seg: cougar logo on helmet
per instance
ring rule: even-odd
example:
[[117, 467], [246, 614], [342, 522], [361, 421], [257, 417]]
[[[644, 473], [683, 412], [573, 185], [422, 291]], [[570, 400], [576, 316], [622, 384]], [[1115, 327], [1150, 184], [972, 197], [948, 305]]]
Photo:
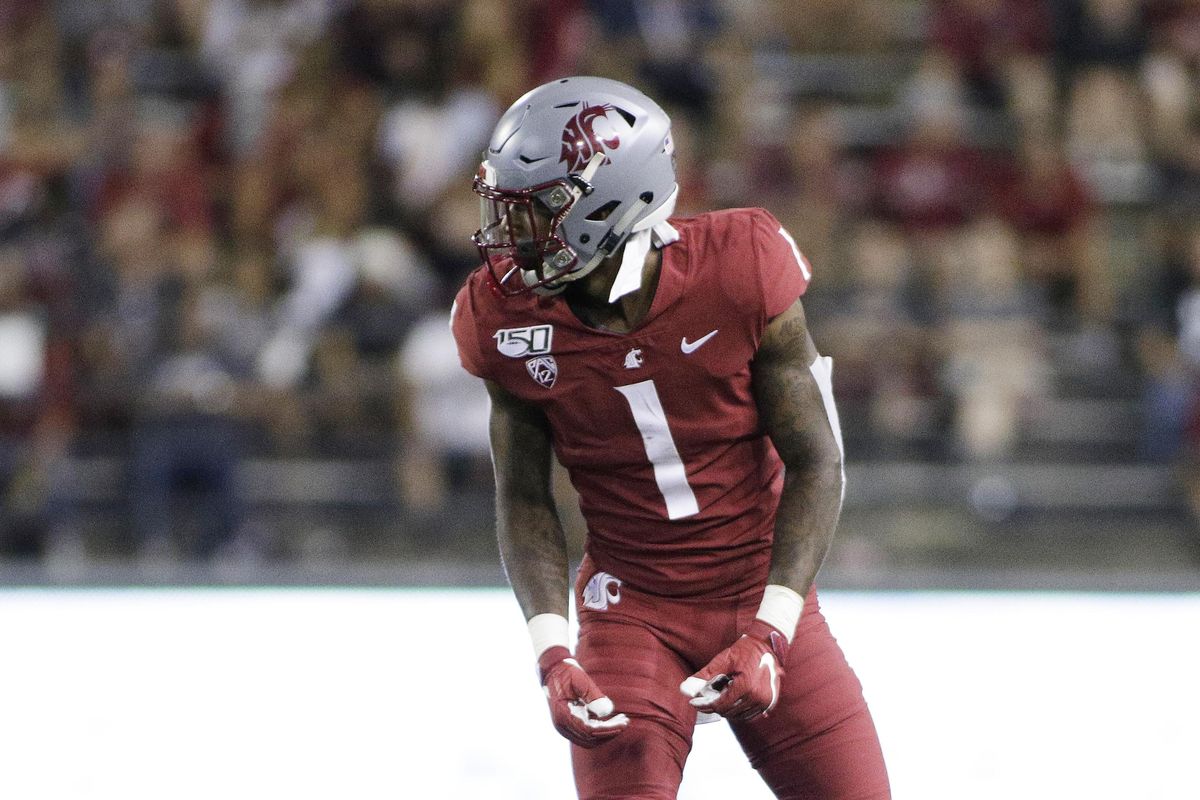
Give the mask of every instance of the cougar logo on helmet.
[[[577, 172], [583, 169], [595, 153], [618, 149], [621, 139], [612, 131], [610, 138], [604, 138], [604, 134], [597, 131], [595, 127], [602, 119], [611, 132], [611, 124], [607, 118], [608, 112], [615, 107], [609, 104], [597, 105], [589, 105], [584, 101], [582, 110], [569, 121], [563, 130], [560, 160], [566, 163], [568, 172]], [[611, 163], [611, 159], [606, 157], [604, 164]]]

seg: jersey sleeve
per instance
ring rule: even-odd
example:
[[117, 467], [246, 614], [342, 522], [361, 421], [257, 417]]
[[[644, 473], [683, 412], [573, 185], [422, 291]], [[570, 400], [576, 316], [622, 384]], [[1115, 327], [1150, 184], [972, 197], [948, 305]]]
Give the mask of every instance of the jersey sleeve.
[[450, 324], [456, 344], [460, 362], [465, 370], [475, 376], [485, 379], [489, 378], [479, 338], [478, 326], [469, 281], [459, 292], [452, 307]]
[[771, 213], [759, 210], [754, 222], [754, 244], [758, 270], [759, 286], [766, 318], [771, 319], [786, 311], [806, 290], [812, 275], [811, 267], [800, 251], [791, 235]]

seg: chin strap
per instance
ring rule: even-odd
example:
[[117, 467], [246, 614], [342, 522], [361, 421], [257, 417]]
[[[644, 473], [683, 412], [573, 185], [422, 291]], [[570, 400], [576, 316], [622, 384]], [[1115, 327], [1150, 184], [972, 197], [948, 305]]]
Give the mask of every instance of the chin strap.
[[632, 235], [626, 240], [619, 269], [610, 290], [609, 302], [613, 303], [622, 297], [641, 288], [645, 258], [652, 246], [662, 248], [678, 240], [680, 236], [678, 232], [667, 220], [674, 211], [678, 192], [677, 187], [666, 202], [658, 209], [637, 225]]
[[[585, 166], [584, 170], [578, 175], [569, 175], [571, 185], [569, 190], [572, 197], [572, 204], [592, 192], [591, 181], [599, 167], [606, 161], [607, 155], [602, 151], [595, 153]], [[574, 279], [569, 276], [556, 277], [554, 285], [534, 287], [534, 293], [543, 296], [553, 296], [559, 294], [565, 289], [566, 283]], [[529, 287], [540, 279], [536, 273], [526, 270], [521, 270], [523, 280]], [[585, 269], [576, 273], [577, 277], [582, 277], [589, 270]], [[598, 263], [600, 259], [592, 259]]]
[[[679, 240], [679, 232], [666, 221], [674, 211], [678, 194], [677, 184], [671, 194], [660, 207], [640, 221], [633, 223], [647, 206], [648, 193], [636, 199], [604, 237], [596, 252], [583, 268], [557, 278], [554, 286], [537, 287], [534, 291], [540, 295], [551, 296], [562, 292], [567, 284], [586, 276], [617, 249], [627, 233], [631, 234], [624, 242], [622, 260], [609, 297], [610, 303], [641, 287], [641, 274], [646, 256], [652, 246], [663, 247]], [[597, 162], [595, 156], [583, 175], [593, 172], [592, 165]], [[524, 276], [529, 281], [527, 272]]]

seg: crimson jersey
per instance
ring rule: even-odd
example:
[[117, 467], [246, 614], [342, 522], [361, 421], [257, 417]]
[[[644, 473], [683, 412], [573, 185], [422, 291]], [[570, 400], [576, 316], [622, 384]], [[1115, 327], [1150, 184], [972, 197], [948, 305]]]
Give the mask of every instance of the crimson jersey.
[[578, 492], [588, 531], [586, 549], [596, 567], [642, 590], [661, 595], [735, 594], [765, 581], [783, 472], [781, 461], [761, 427], [751, 389], [751, 365], [768, 322], [791, 306], [807, 287], [811, 269], [777, 219], [762, 209], [736, 209], [671, 220], [681, 239], [664, 248], [659, 282], [649, 313], [632, 332], [625, 334], [585, 326], [561, 298], [527, 294], [504, 299], [492, 291], [486, 269], [475, 270], [457, 296], [452, 325], [463, 367], [544, 411], [551, 428], [554, 448]]

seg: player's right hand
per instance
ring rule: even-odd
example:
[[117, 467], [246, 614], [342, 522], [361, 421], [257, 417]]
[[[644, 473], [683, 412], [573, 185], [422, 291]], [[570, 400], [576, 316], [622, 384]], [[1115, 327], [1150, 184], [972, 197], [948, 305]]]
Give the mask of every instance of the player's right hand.
[[560, 734], [577, 745], [587, 748], [594, 747], [616, 736], [624, 730], [629, 720], [625, 714], [613, 715], [614, 707], [612, 701], [606, 697], [565, 647], [556, 646], [548, 649], [540, 657], [538, 663], [542, 684], [548, 700], [553, 724]]
[[702, 669], [682, 682], [680, 690], [701, 713], [714, 713], [731, 720], [748, 721], [773, 710], [779, 699], [788, 648], [787, 638], [776, 628], [763, 620], [755, 619], [749, 630], [730, 646], [718, 654]]

